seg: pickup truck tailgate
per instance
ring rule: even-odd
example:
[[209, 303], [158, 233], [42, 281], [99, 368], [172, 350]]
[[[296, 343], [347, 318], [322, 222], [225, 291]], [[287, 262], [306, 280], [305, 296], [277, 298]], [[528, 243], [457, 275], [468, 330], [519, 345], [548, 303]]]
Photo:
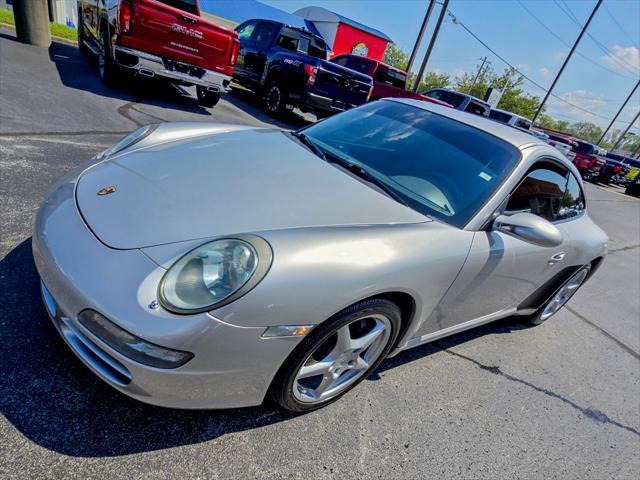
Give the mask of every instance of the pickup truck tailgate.
[[321, 61], [315, 84], [315, 90], [331, 98], [348, 103], [358, 105], [366, 102], [372, 85], [371, 77], [328, 61]]
[[227, 71], [232, 63], [233, 44], [238, 40], [235, 32], [221, 27], [200, 17], [167, 5], [160, 1], [150, 0], [139, 0], [132, 3], [134, 8], [132, 26], [130, 34], [121, 36], [121, 42], [124, 46], [193, 65], [215, 71]]

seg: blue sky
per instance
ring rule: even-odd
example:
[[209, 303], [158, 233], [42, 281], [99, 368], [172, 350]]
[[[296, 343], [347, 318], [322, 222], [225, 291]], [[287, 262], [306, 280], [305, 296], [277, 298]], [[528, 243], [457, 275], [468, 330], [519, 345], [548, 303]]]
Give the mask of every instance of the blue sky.
[[[596, 114], [591, 115], [557, 100], [550, 100], [547, 111], [556, 118], [573, 121], [588, 120], [603, 126], [611, 119], [635, 84], [640, 74], [640, 0], [604, 0], [588, 31], [601, 46], [585, 35], [577, 51], [592, 61], [575, 54], [554, 92], [575, 104]], [[518, 0], [450, 0], [449, 8], [464, 24], [501, 56], [518, 67], [535, 82], [548, 87], [569, 49], [560, 39], [571, 46], [580, 31], [576, 22], [584, 24], [595, 4], [595, 0]], [[309, 5], [324, 7], [383, 31], [393, 39], [396, 44], [407, 52], [411, 50], [427, 6], [427, 0], [261, 0], [267, 4], [291, 12]], [[444, 24], [428, 68], [453, 74], [471, 70], [485, 54], [497, 69], [501, 70], [505, 65], [468, 34], [462, 27], [447, 20]], [[625, 127], [640, 107], [640, 93], [636, 93], [616, 124], [619, 129]], [[524, 7], [540, 19], [559, 39], [555, 37], [535, 20]], [[527, 81], [526, 90], [537, 95], [544, 93]], [[432, 28], [439, 10], [437, 6], [430, 23]], [[430, 36], [430, 29], [425, 36], [423, 52]], [[637, 122], [633, 130], [639, 131]]]

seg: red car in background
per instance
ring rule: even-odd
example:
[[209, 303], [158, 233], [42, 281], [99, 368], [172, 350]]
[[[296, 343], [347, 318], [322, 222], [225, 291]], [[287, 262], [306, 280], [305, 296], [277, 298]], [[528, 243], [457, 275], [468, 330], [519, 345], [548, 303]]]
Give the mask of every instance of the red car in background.
[[91, 52], [98, 56], [99, 73], [102, 80], [107, 83], [117, 78], [125, 69], [143, 76], [164, 78], [172, 82], [187, 86], [196, 86], [199, 103], [209, 108], [217, 104], [221, 93], [228, 91], [234, 69], [239, 43], [236, 32], [222, 27], [201, 17], [197, 0], [116, 0], [108, 2], [101, 0], [78, 0], [78, 45], [82, 52]]
[[351, 54], [341, 54], [330, 60], [337, 64], [356, 71], [369, 75], [373, 78], [373, 89], [370, 100], [371, 101], [389, 97], [415, 99], [429, 102], [449, 107], [453, 107], [449, 104], [439, 100], [426, 97], [418, 93], [409, 91], [406, 89], [408, 77], [407, 73], [390, 65], [368, 58]]

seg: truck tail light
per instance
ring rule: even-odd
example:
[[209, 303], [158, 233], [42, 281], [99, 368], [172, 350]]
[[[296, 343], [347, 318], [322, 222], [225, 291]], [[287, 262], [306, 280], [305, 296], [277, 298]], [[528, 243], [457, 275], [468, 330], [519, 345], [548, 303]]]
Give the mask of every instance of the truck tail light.
[[121, 33], [126, 34], [131, 33], [131, 4], [129, 0], [125, 0], [120, 2], [118, 6], [119, 16], [119, 25]]
[[614, 174], [617, 174], [623, 169], [619, 166], [615, 166], [614, 169]]
[[231, 51], [231, 55], [229, 61], [229, 66], [234, 67], [235, 64], [237, 59], [239, 48], [239, 43], [238, 41], [234, 39]]
[[307, 80], [307, 84], [310, 85], [314, 85], [315, 83], [318, 71], [318, 68], [308, 64], [304, 64], [304, 69], [308, 76]]

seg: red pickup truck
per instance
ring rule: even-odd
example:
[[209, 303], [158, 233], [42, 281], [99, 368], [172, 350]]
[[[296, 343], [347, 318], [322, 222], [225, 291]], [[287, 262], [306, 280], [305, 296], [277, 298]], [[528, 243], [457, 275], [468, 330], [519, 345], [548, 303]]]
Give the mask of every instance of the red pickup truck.
[[342, 54], [331, 59], [331, 61], [340, 65], [365, 74], [370, 75], [373, 79], [373, 88], [370, 100], [372, 101], [387, 97], [408, 98], [425, 101], [449, 107], [453, 106], [443, 101], [437, 99], [429, 98], [418, 93], [409, 91], [406, 88], [408, 77], [406, 72], [387, 64], [368, 58], [351, 54]]
[[186, 86], [196, 85], [199, 103], [210, 108], [217, 103], [221, 93], [229, 90], [239, 44], [236, 32], [217, 25], [201, 17], [198, 0], [119, 0], [107, 2], [103, 0], [78, 0], [78, 46], [84, 52], [91, 52], [98, 55], [100, 77], [107, 83], [114, 79], [124, 67], [141, 75], [151, 77], [158, 76]]

